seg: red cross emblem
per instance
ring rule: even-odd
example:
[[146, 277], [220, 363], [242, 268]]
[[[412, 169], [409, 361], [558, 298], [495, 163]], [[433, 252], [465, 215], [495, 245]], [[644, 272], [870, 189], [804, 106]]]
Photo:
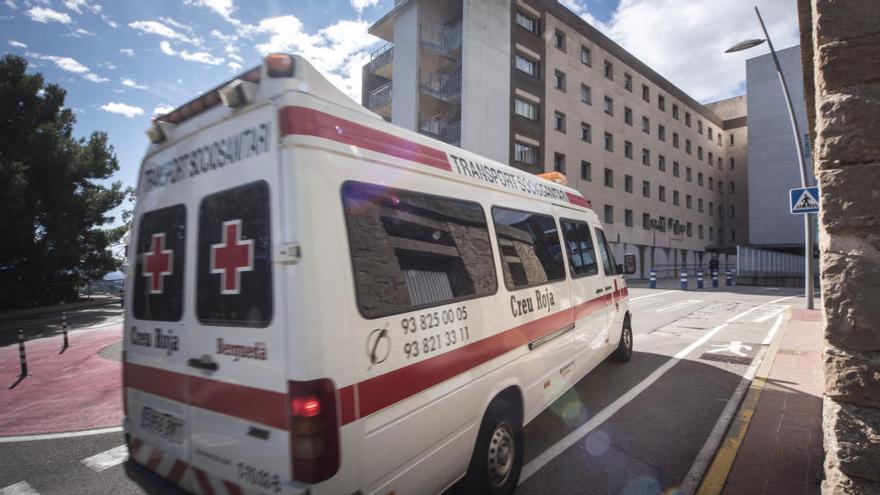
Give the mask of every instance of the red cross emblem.
[[242, 219], [230, 220], [222, 223], [222, 241], [218, 244], [212, 244], [211, 251], [210, 269], [212, 274], [220, 274], [221, 278], [220, 288], [222, 295], [238, 295], [241, 289], [240, 276], [242, 272], [253, 270], [254, 240], [241, 240]]
[[154, 233], [151, 238], [152, 251], [143, 253], [144, 265], [143, 275], [149, 279], [149, 294], [162, 294], [164, 289], [164, 276], [170, 276], [173, 272], [173, 250], [165, 249], [166, 233]]

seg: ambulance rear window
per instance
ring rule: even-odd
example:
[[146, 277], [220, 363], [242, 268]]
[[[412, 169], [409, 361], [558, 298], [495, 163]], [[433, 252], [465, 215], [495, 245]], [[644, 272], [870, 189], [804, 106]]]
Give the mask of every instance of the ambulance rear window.
[[133, 312], [136, 319], [158, 321], [179, 321], [182, 317], [185, 249], [186, 211], [184, 205], [180, 204], [144, 213], [141, 217], [137, 234], [134, 286]]
[[562, 257], [562, 249], [555, 220], [552, 216], [498, 207], [493, 207], [493, 217], [501, 256], [505, 285], [511, 291], [564, 279], [565, 273]]
[[271, 320], [273, 308], [271, 282], [269, 188], [265, 181], [259, 181], [206, 196], [201, 203], [199, 211], [198, 268], [196, 299], [197, 316], [202, 323], [231, 326], [265, 327]]
[[498, 289], [485, 213], [478, 203], [351, 181], [344, 185], [342, 191], [359, 309], [365, 317], [371, 318], [493, 294]]

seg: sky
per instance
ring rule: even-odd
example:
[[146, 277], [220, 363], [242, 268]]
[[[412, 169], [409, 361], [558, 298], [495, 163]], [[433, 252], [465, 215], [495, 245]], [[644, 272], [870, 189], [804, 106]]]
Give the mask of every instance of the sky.
[[[368, 34], [367, 27], [393, 8], [392, 0], [0, 0], [0, 38], [4, 51], [26, 57], [32, 72], [42, 72], [48, 82], [58, 83], [68, 91], [66, 103], [77, 115], [76, 136], [86, 136], [96, 129], [106, 131], [120, 161], [120, 170], [115, 179], [134, 187], [139, 164], [148, 142], [144, 131], [153, 115], [168, 111], [259, 63], [261, 56], [274, 52], [302, 53], [335, 84], [359, 102], [361, 67], [370, 59], [370, 52], [385, 42]], [[560, 0], [566, 6], [700, 102], [708, 102], [745, 93], [745, 60], [768, 52], [765, 45], [737, 54], [722, 54], [723, 50], [740, 40], [763, 37], [752, 6], [758, 4], [777, 50], [798, 44], [796, 0]]]

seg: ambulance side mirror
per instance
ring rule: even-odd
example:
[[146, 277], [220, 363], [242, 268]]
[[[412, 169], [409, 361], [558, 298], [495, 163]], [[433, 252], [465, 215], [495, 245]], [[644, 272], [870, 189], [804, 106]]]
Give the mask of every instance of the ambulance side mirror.
[[624, 255], [623, 273], [628, 274], [632, 274], [636, 273], [636, 255], [632, 253], [628, 253]]

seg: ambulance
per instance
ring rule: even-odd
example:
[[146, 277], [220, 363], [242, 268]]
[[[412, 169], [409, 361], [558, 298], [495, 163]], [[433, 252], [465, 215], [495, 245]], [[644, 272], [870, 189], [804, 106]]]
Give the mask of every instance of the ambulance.
[[523, 427], [604, 360], [629, 361], [633, 342], [624, 265], [617, 265], [601, 225], [589, 202], [578, 191], [390, 124], [345, 96], [300, 55], [272, 54], [257, 67], [155, 120], [148, 131], [151, 142], [140, 167], [126, 287], [123, 369], [127, 474], [149, 492], [219, 494], [430, 494], [461, 486], [469, 493], [509, 494], [516, 488], [523, 463]]

